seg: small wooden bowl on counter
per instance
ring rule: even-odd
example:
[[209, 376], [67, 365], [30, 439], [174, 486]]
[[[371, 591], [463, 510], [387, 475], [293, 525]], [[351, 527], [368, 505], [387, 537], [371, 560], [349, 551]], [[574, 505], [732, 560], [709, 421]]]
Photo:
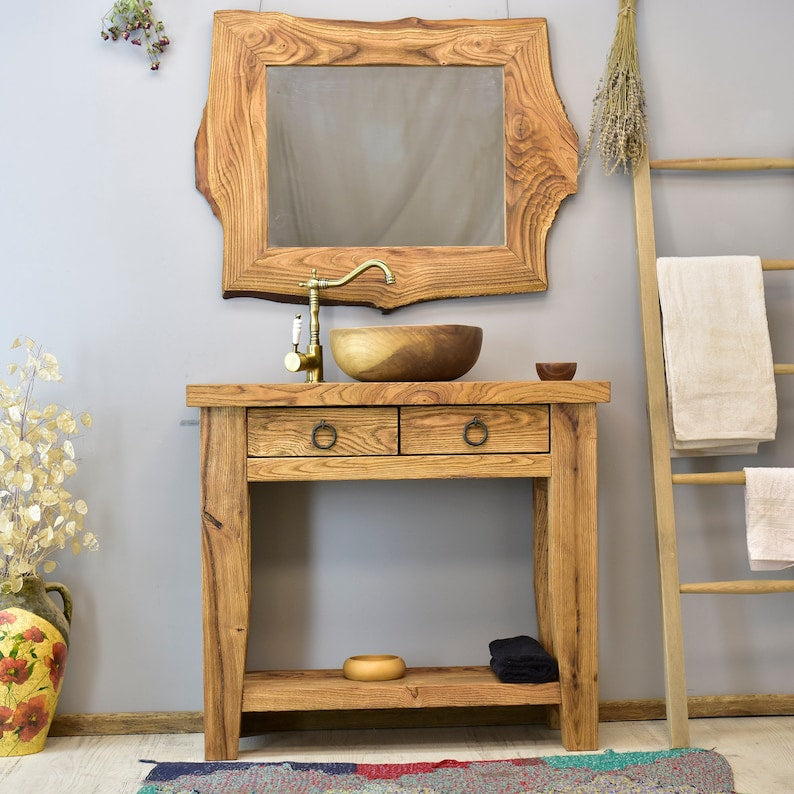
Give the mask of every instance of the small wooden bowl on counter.
[[357, 681], [387, 681], [401, 678], [405, 674], [406, 666], [404, 661], [400, 656], [386, 654], [378, 655], [362, 655], [352, 656], [345, 660], [343, 667], [343, 674], [345, 678]]
[[573, 379], [577, 366], [577, 362], [540, 362], [535, 365], [538, 376], [542, 380], [557, 380], [557, 381]]

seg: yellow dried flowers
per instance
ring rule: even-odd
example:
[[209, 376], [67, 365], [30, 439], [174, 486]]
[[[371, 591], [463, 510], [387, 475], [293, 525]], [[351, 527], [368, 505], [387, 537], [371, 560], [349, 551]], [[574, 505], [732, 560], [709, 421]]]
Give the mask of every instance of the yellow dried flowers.
[[64, 486], [65, 480], [77, 472], [72, 439], [82, 427], [88, 428], [93, 423], [90, 414], [84, 413], [77, 418], [67, 409], [53, 403], [41, 407], [34, 400], [35, 381], [62, 381], [57, 358], [28, 339], [16, 339], [11, 347], [23, 351], [26, 360], [21, 364], [13, 363], [8, 366], [8, 374], [17, 376], [16, 385], [10, 385], [0, 378], [0, 592], [17, 592], [22, 588], [23, 577], [37, 575], [40, 563], [44, 573], [50, 573], [57, 565], [50, 557], [67, 546], [77, 555], [82, 549], [97, 550], [97, 538], [83, 526], [88, 508], [84, 500], [74, 497]]

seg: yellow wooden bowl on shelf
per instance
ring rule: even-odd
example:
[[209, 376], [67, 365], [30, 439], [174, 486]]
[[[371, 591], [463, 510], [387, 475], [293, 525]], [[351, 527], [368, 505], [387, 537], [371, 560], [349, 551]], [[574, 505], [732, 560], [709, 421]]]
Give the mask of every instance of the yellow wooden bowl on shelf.
[[345, 660], [343, 667], [343, 674], [345, 678], [357, 681], [387, 681], [401, 678], [405, 674], [406, 666], [404, 660], [396, 655], [381, 654], [377, 655], [360, 655], [352, 656]]
[[335, 328], [330, 330], [330, 343], [333, 356], [340, 369], [355, 380], [372, 382], [447, 381], [459, 378], [471, 369], [479, 357], [482, 341], [482, 329], [474, 325], [436, 325], [386, 326]]

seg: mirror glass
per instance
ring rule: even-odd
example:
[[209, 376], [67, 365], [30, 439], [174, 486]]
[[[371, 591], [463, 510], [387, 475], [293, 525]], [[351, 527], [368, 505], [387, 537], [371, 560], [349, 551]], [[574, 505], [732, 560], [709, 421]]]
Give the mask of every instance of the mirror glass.
[[504, 187], [504, 107], [503, 70], [499, 67], [461, 67], [445, 69], [430, 67], [377, 66], [349, 68], [295, 66], [270, 68], [267, 81], [268, 219], [271, 246], [496, 246], [505, 244]]

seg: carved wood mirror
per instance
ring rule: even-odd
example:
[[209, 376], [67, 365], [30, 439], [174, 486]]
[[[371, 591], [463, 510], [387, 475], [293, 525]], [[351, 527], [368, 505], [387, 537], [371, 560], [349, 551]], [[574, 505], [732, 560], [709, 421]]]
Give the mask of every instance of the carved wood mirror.
[[[271, 12], [219, 11], [215, 13], [208, 99], [196, 142], [196, 183], [223, 225], [223, 297], [253, 296], [288, 302], [305, 302], [305, 289], [299, 286], [315, 267], [319, 276], [336, 280], [370, 257], [385, 260], [398, 278], [391, 287], [369, 273], [340, 289], [322, 294], [324, 302], [369, 305], [386, 311], [416, 302], [446, 298], [546, 290], [545, 246], [547, 233], [562, 200], [576, 190], [577, 139], [552, 80], [546, 24], [544, 19], [363, 22], [302, 19]], [[316, 182], [322, 162], [332, 162], [338, 176], [343, 156], [326, 139], [331, 123], [318, 107], [324, 95], [332, 107], [342, 89], [365, 104], [341, 114], [347, 121], [341, 135], [363, 159], [367, 141], [389, 138], [383, 146], [373, 146], [373, 164], [349, 166], [376, 187], [352, 187], [338, 178], [323, 186]], [[399, 195], [417, 192], [414, 204], [428, 229], [377, 236], [376, 231], [353, 234], [351, 228], [382, 225], [363, 218], [372, 195], [399, 191], [388, 212], [406, 204]], [[402, 80], [407, 71], [407, 107], [420, 110], [412, 120], [405, 110], [374, 108], [368, 113], [361, 80]], [[320, 210], [311, 202], [300, 207], [296, 196], [323, 197], [331, 215], [346, 214], [348, 226], [303, 239], [294, 231], [284, 231], [284, 214], [294, 213], [287, 226], [301, 227]], [[420, 155], [432, 147], [434, 156], [409, 167], [411, 131], [432, 121], [441, 128], [427, 130]], [[398, 172], [414, 173], [436, 190], [427, 194], [394, 185]], [[356, 71], [354, 80], [329, 67], [390, 67]], [[436, 75], [451, 85], [445, 99], [436, 99]], [[390, 173], [383, 153], [398, 151], [407, 146]], [[487, 218], [487, 230], [472, 233], [472, 218]], [[454, 205], [447, 220], [436, 219], [435, 210]], [[298, 153], [302, 141], [306, 152], [320, 152], [312, 163]], [[421, 163], [438, 158], [440, 171], [431, 172]], [[359, 209], [352, 209], [353, 192], [366, 196]], [[379, 98], [388, 93], [381, 84], [366, 95]], [[463, 107], [463, 116], [454, 120], [446, 107]], [[442, 140], [454, 142], [442, 159]], [[487, 172], [480, 184], [473, 179], [479, 170]], [[386, 126], [366, 127], [368, 117]], [[292, 127], [281, 117], [293, 110]], [[392, 132], [404, 136], [395, 145]], [[481, 166], [495, 162], [495, 172]]]

